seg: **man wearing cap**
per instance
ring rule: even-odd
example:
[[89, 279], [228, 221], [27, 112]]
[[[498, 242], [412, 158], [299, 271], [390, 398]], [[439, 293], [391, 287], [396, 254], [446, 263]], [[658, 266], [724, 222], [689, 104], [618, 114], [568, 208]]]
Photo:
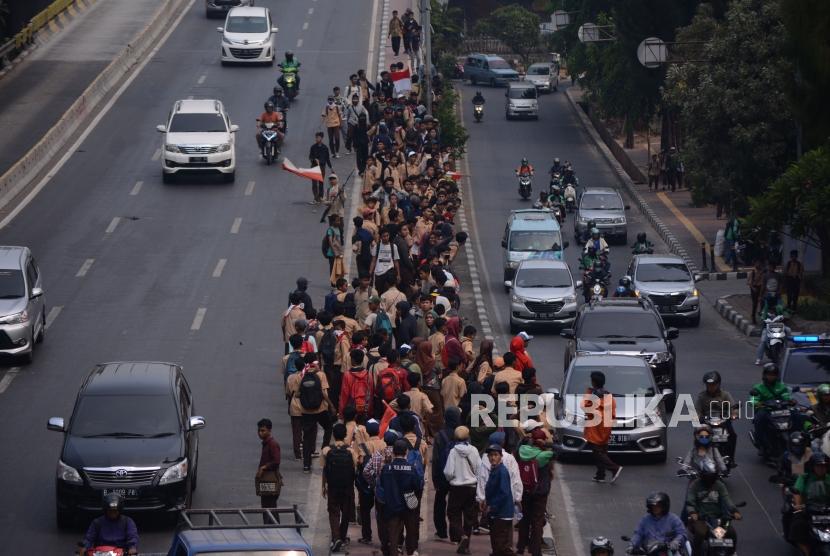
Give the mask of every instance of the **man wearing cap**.
[[511, 483], [509, 473], [503, 461], [504, 453], [499, 445], [491, 445], [486, 449], [487, 459], [491, 469], [485, 487], [485, 497], [480, 508], [489, 515], [491, 524], [490, 533], [492, 556], [512, 556], [516, 553], [512, 549], [513, 526], [512, 522], [515, 509], [514, 496], [511, 490]]
[[[309, 161], [312, 167], [319, 166], [321, 171], [321, 175], [325, 177], [326, 167], [333, 170], [331, 162], [329, 148], [323, 142], [324, 132], [315, 132], [315, 141], [310, 148], [309, 155]], [[312, 184], [312, 190], [314, 198], [309, 204], [318, 204], [323, 201], [324, 189], [323, 182], [314, 180]]]
[[328, 178], [328, 187], [324, 201], [327, 206], [328, 216], [338, 216], [342, 224], [342, 220], [345, 214], [345, 195], [341, 185], [339, 183], [338, 176], [333, 172]]
[[[514, 502], [517, 504], [521, 503], [523, 492], [523, 487], [517, 462], [514, 456], [503, 448], [506, 438], [504, 431], [497, 431], [490, 434], [488, 441], [488, 446], [498, 445], [502, 452], [502, 460], [503, 464], [507, 469], [510, 479], [511, 490]], [[487, 458], [482, 458], [481, 465], [477, 474], [477, 486], [476, 499], [479, 503], [485, 500], [485, 489], [490, 473], [491, 464]]]
[[454, 431], [455, 443], [448, 456], [443, 472], [446, 479], [449, 483], [449, 498], [447, 510], [449, 521], [449, 534], [451, 542], [458, 542], [457, 554], [470, 554], [469, 546], [473, 528], [477, 520], [477, 505], [475, 501], [477, 481], [477, 473], [482, 462], [477, 449], [469, 443], [470, 431], [466, 426], [457, 426]]

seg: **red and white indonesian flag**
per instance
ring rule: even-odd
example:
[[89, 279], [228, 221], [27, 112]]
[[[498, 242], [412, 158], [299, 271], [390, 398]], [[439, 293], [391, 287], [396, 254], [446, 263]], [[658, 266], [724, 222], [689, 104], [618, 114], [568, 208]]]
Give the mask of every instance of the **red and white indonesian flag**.
[[315, 166], [311, 168], [298, 168], [289, 160], [285, 158], [282, 164], [283, 169], [298, 176], [311, 180], [318, 181], [323, 181], [323, 177], [322, 172], [319, 166]]
[[455, 171], [451, 171], [444, 174], [448, 177], [455, 181], [459, 181], [462, 177], [463, 175], [460, 173]]
[[391, 78], [394, 83], [395, 94], [401, 94], [410, 91], [412, 87], [410, 70], [407, 68], [400, 71], [391, 72]]

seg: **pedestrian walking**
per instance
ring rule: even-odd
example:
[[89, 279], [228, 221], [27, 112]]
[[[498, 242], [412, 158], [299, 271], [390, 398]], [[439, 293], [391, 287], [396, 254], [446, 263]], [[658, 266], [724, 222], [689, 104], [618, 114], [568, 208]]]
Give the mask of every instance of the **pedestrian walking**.
[[364, 472], [368, 469], [373, 453], [385, 451], [386, 445], [382, 438], [379, 438], [379, 424], [377, 420], [371, 419], [366, 422], [365, 428], [368, 438], [364, 442], [357, 438], [354, 448], [357, 455], [357, 477], [355, 483], [358, 495], [359, 519], [361, 526], [361, 535], [359, 542], [366, 545], [371, 544], [372, 540], [371, 511], [375, 504], [375, 481], [368, 481]]
[[401, 43], [404, 33], [404, 26], [402, 21], [398, 15], [398, 11], [393, 9], [392, 16], [387, 27], [389, 28], [388, 35], [391, 40], [391, 44], [395, 57], [399, 56], [399, 54]]
[[283, 335], [284, 345], [286, 355], [290, 352], [289, 337], [295, 333], [297, 320], [305, 319], [305, 313], [303, 309], [302, 298], [298, 292], [293, 292], [289, 297], [289, 306], [283, 314], [281, 321], [281, 327]]
[[648, 175], [648, 184], [650, 190], [653, 186], [656, 192], [659, 186], [660, 170], [660, 162], [656, 153], [651, 155], [651, 159], [648, 163], [647, 169]]
[[751, 302], [751, 316], [753, 324], [757, 324], [757, 320], [758, 308], [761, 295], [765, 283], [764, 274], [765, 276], [763, 261], [759, 259], [755, 261], [752, 269], [747, 276], [747, 284], [750, 290]]
[[612, 461], [608, 455], [608, 446], [610, 439], [613, 422], [616, 417], [616, 405], [612, 394], [604, 389], [606, 379], [604, 373], [597, 371], [593, 371], [590, 376], [591, 383], [582, 400], [582, 408], [591, 409], [582, 435], [590, 445], [596, 467], [596, 473], [592, 480], [601, 483], [606, 482], [606, 471], [611, 473], [610, 483], [616, 482], [622, 470], [621, 466]]
[[677, 180], [677, 159], [676, 148], [672, 146], [670, 148], [666, 158], [666, 178], [669, 186], [672, 192], [676, 192]]
[[490, 470], [485, 489], [485, 501], [481, 508], [483, 514], [487, 516], [489, 523], [492, 556], [513, 556], [513, 520], [515, 509], [509, 473], [503, 462], [502, 448], [498, 445], [492, 445], [487, 448], [486, 453], [490, 466]]
[[390, 233], [388, 229], [383, 229], [380, 234], [380, 241], [376, 244], [370, 268], [370, 273], [374, 278], [374, 286], [382, 295], [395, 280], [399, 273], [400, 255], [396, 245], [392, 243]]
[[417, 24], [414, 19], [414, 14], [411, 8], [407, 8], [402, 18], [403, 28], [403, 45], [405, 54], [410, 55], [411, 53], [411, 33], [413, 24]]
[[342, 226], [339, 215], [332, 214], [328, 216], [329, 225], [326, 231], [326, 238], [327, 242], [326, 257], [329, 263], [329, 281], [332, 286], [336, 285], [337, 280], [345, 275], [345, 269], [343, 261], [343, 247], [341, 235], [341, 230]]
[[292, 445], [294, 458], [298, 461], [302, 459], [302, 410], [299, 399], [299, 384], [302, 377], [302, 371], [305, 366], [304, 358], [300, 349], [302, 342], [302, 337], [295, 335], [289, 340], [294, 350], [283, 358], [284, 372], [287, 377], [285, 388], [285, 396], [288, 404], [292, 435]]
[[777, 314], [777, 309], [781, 299], [782, 279], [781, 274], [778, 272], [776, 263], [769, 260], [764, 279], [763, 304], [761, 311], [763, 319], [769, 315], [773, 315]]
[[552, 458], [554, 454], [548, 443], [548, 438], [542, 427], [533, 429], [519, 447], [517, 460], [523, 485], [522, 506], [522, 516], [519, 522], [518, 539], [516, 547], [517, 553], [522, 554], [527, 547], [531, 556], [542, 556], [542, 539], [545, 522], [545, 515], [553, 474]]
[[[329, 148], [323, 142], [324, 133], [321, 131], [315, 133], [315, 141], [310, 148], [309, 153], [309, 161], [312, 166], [319, 166], [322, 176], [325, 177], [326, 167], [333, 171], [331, 161]], [[324, 189], [323, 181], [312, 180], [312, 187], [313, 199], [309, 204], [318, 204], [323, 201]]]
[[303, 446], [303, 473], [310, 473], [312, 456], [318, 454], [315, 449], [317, 429], [319, 425], [324, 431], [322, 446], [328, 446], [331, 439], [331, 417], [329, 412], [335, 407], [331, 402], [328, 393], [329, 387], [327, 377], [320, 369], [318, 364], [315, 360], [313, 364], [307, 364], [299, 386], [299, 398], [302, 412]]
[[433, 443], [431, 461], [431, 473], [432, 481], [435, 491], [433, 498], [433, 520], [436, 538], [444, 540], [448, 539], [447, 514], [447, 500], [450, 489], [450, 484], [443, 472], [454, 442], [455, 429], [460, 425], [461, 413], [459, 408], [453, 406], [444, 408], [444, 427], [435, 434]]
[[332, 428], [332, 435], [334, 439], [334, 444], [323, 448], [321, 460], [322, 471], [322, 496], [327, 499], [327, 509], [331, 533], [331, 539], [330, 552], [340, 552], [347, 540], [348, 525], [351, 520], [354, 507], [354, 489], [357, 458], [345, 441], [347, 432], [346, 427], [343, 423], [336, 423]]
[[474, 527], [477, 522], [477, 506], [475, 502], [477, 482], [477, 473], [481, 463], [481, 459], [477, 449], [469, 443], [470, 431], [466, 426], [458, 426], [454, 432], [455, 442], [450, 451], [443, 472], [446, 479], [449, 483], [449, 497], [447, 511], [449, 522], [450, 541], [458, 543], [457, 554], [470, 554], [470, 538]]
[[798, 250], [790, 250], [790, 258], [787, 262], [784, 269], [785, 287], [787, 295], [787, 308], [794, 312], [797, 311], [798, 299], [803, 278], [804, 270], [803, 264], [798, 259]]
[[340, 140], [341, 129], [343, 121], [343, 116], [342, 109], [337, 105], [333, 96], [329, 96], [326, 104], [321, 115], [322, 120], [327, 130], [329, 143], [329, 148], [331, 155], [335, 158], [339, 158]]
[[[272, 435], [272, 420], [264, 418], [257, 422], [258, 435], [261, 441], [261, 453], [259, 465], [256, 473], [257, 489], [260, 495], [262, 508], [276, 508], [282, 484], [282, 477], [279, 470], [281, 461], [280, 445]], [[273, 485], [267, 487], [264, 485]]]
[[393, 460], [382, 468], [379, 485], [388, 528], [388, 538], [383, 550], [384, 556], [396, 556], [398, 548], [398, 542], [405, 531], [405, 554], [409, 556], [417, 555], [420, 498], [424, 485], [424, 478], [415, 465], [408, 462], [407, 453], [410, 448], [410, 443], [401, 438], [395, 441], [393, 447]]
[[676, 158], [676, 177], [678, 188], [682, 189], [684, 186], [685, 166], [680, 153], [677, 153]]
[[342, 415], [346, 406], [350, 405], [354, 407], [358, 416], [367, 419], [373, 414], [374, 383], [364, 365], [365, 354], [361, 349], [353, 349], [350, 353], [350, 361], [351, 365], [348, 372], [344, 373], [339, 403], [339, 414]]

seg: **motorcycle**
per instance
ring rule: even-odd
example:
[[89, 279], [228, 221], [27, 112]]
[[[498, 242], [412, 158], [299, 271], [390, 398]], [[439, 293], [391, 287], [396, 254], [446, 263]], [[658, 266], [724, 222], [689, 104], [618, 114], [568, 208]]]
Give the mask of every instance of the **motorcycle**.
[[476, 122], [481, 122], [481, 121], [483, 117], [483, 105], [481, 104], [475, 104], [474, 107], [474, 117]]
[[576, 197], [575, 193], [575, 189], [566, 187], [564, 195], [565, 197], [565, 207], [569, 213], [574, 213], [576, 205], [575, 199]]
[[[730, 525], [735, 516], [731, 516], [727, 519], [721, 518], [706, 518], [705, 522], [707, 526], [707, 536], [703, 546], [703, 556], [732, 556], [736, 554], [736, 547], [733, 539], [725, 537]], [[739, 502], [735, 507], [742, 507], [747, 504], [744, 502]]]
[[77, 549], [74, 553], [77, 556], [126, 556], [126, 551], [122, 548], [106, 545], [99, 545], [85, 550], [83, 542], [78, 542]]
[[282, 75], [280, 79], [285, 94], [289, 101], [292, 102], [298, 93], [296, 77], [297, 70], [292, 68], [284, 68], [283, 64], [278, 65], [282, 71]]
[[531, 174], [526, 173], [522, 173], [519, 177], [519, 193], [523, 200], [527, 200], [530, 198], [532, 191], [532, 187]]
[[810, 504], [806, 509], [810, 518], [810, 523], [811, 543], [810, 541], [811, 554], [830, 555], [830, 506], [821, 506]]
[[789, 401], [781, 400], [770, 400], [763, 402], [763, 409], [768, 410], [770, 427], [769, 434], [769, 453], [765, 452], [765, 447], [760, 443], [760, 439], [756, 438], [754, 428], [749, 431], [750, 440], [755, 447], [760, 451], [764, 452], [763, 455], [766, 459], [778, 460], [783, 453], [787, 446], [789, 434], [792, 429], [796, 411], [792, 406]]
[[607, 285], [601, 278], [593, 278], [586, 275], [584, 283], [584, 295], [586, 303], [589, 303], [594, 300], [601, 300], [607, 297]]
[[565, 219], [565, 214], [564, 210], [562, 206], [558, 201], [554, 201], [550, 209], [552, 211], [561, 227]]
[[279, 157], [280, 152], [279, 147], [279, 132], [274, 128], [275, 124], [270, 122], [262, 124], [261, 136], [263, 141], [262, 148], [262, 155], [268, 166]]
[[778, 315], [774, 317], [765, 319], [766, 336], [766, 340], [764, 348], [767, 357], [772, 361], [776, 363], [780, 362], [785, 346], [787, 334], [785, 326], [783, 322], [784, 315]]
[[723, 418], [709, 415], [702, 418], [702, 423], [709, 426], [711, 430], [711, 445], [718, 449], [726, 465], [730, 466], [732, 459], [728, 454], [728, 449], [730, 432], [728, 426], [728, 420]]
[[632, 250], [632, 255], [647, 254], [653, 254], [653, 245], [648, 242], [644, 243], [639, 243], [635, 244]]

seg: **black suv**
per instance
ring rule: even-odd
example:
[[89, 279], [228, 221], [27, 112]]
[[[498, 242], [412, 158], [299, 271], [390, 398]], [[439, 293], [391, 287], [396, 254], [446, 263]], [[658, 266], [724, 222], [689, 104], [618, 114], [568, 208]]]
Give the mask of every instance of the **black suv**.
[[562, 330], [560, 334], [569, 340], [564, 357], [564, 368], [566, 372], [571, 362], [577, 355], [611, 354], [618, 355], [631, 355], [641, 357], [650, 365], [659, 389], [672, 389], [675, 394], [667, 399], [667, 406], [672, 407], [676, 397], [676, 359], [672, 340], [677, 338], [679, 333], [676, 328], [664, 326], [662, 319], [648, 299], [630, 298], [626, 299], [605, 299], [581, 306], [572, 328]]
[[77, 512], [100, 512], [103, 495], [110, 492], [120, 493], [124, 498], [126, 511], [167, 511], [171, 516], [190, 506], [191, 494], [196, 487], [198, 455], [198, 430], [205, 426], [204, 417], [195, 416], [191, 391], [180, 366], [161, 362], [114, 362], [96, 365], [81, 385], [68, 427], [60, 417], [49, 418], [48, 429], [65, 433], [63, 447], [57, 465], [56, 490], [57, 523], [60, 528], [71, 525]]

